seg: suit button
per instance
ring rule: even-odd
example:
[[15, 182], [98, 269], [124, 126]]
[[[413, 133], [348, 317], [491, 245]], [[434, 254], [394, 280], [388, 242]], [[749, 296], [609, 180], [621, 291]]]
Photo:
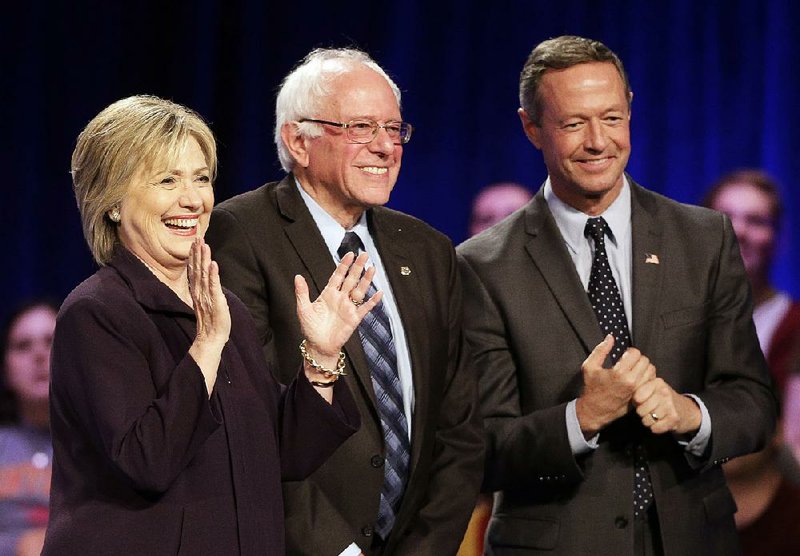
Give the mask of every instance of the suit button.
[[619, 529], [624, 529], [628, 524], [628, 520], [623, 516], [617, 516], [615, 520], [615, 526]]
[[384, 459], [382, 456], [378, 455], [373, 455], [371, 459], [371, 464], [374, 468], [378, 468], [382, 467], [384, 463]]
[[373, 534], [373, 530], [372, 526], [367, 525], [362, 528], [361, 532], [363, 536], [367, 537], [371, 537]]

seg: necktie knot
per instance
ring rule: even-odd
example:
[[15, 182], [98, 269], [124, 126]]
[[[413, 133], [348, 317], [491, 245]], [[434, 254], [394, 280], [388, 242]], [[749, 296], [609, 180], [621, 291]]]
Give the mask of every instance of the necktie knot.
[[357, 256], [364, 247], [362, 241], [356, 232], [349, 231], [345, 233], [344, 237], [337, 251], [338, 257], [342, 258], [349, 252], [354, 252]]
[[609, 226], [603, 217], [594, 217], [587, 220], [584, 232], [584, 235], [590, 237], [594, 240], [596, 246], [604, 244], [604, 239], [609, 230]]

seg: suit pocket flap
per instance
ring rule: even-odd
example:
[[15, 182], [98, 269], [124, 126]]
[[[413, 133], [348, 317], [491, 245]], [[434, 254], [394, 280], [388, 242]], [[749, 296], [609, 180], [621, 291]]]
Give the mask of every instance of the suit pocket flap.
[[536, 519], [512, 517], [500, 515], [492, 518], [489, 529], [488, 538], [491, 545], [496, 546], [531, 548], [542, 549], [554, 549], [557, 545], [560, 526], [559, 521], [552, 519]]
[[712, 522], [733, 514], [737, 511], [737, 507], [732, 495], [727, 487], [722, 487], [712, 492], [704, 497], [703, 501], [708, 522]]
[[661, 319], [666, 329], [678, 326], [692, 324], [702, 322], [706, 320], [708, 316], [708, 303], [704, 303], [703, 305], [688, 307], [662, 314]]

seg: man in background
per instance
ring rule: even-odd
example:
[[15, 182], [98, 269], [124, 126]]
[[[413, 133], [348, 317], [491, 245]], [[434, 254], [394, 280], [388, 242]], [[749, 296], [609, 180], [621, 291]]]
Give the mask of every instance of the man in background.
[[531, 199], [532, 193], [523, 185], [512, 182], [500, 182], [488, 185], [480, 190], [473, 201], [471, 209], [469, 229], [470, 237], [477, 234], [499, 222], [524, 205]]

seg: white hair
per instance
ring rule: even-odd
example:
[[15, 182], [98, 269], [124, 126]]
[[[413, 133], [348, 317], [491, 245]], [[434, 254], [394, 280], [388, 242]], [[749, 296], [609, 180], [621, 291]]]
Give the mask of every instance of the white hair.
[[[318, 117], [318, 113], [326, 97], [330, 95], [330, 83], [336, 77], [354, 69], [359, 65], [363, 65], [381, 75], [387, 82], [395, 96], [399, 107], [401, 100], [401, 94], [399, 88], [381, 67], [365, 52], [351, 48], [319, 48], [310, 52], [297, 67], [284, 78], [277, 96], [276, 105], [276, 118], [274, 138], [281, 165], [286, 172], [291, 172], [295, 165], [295, 161], [284, 142], [280, 132], [286, 122], [295, 122], [301, 119]], [[300, 133], [307, 137], [318, 137], [323, 132], [319, 124], [305, 122], [296, 124]]]

